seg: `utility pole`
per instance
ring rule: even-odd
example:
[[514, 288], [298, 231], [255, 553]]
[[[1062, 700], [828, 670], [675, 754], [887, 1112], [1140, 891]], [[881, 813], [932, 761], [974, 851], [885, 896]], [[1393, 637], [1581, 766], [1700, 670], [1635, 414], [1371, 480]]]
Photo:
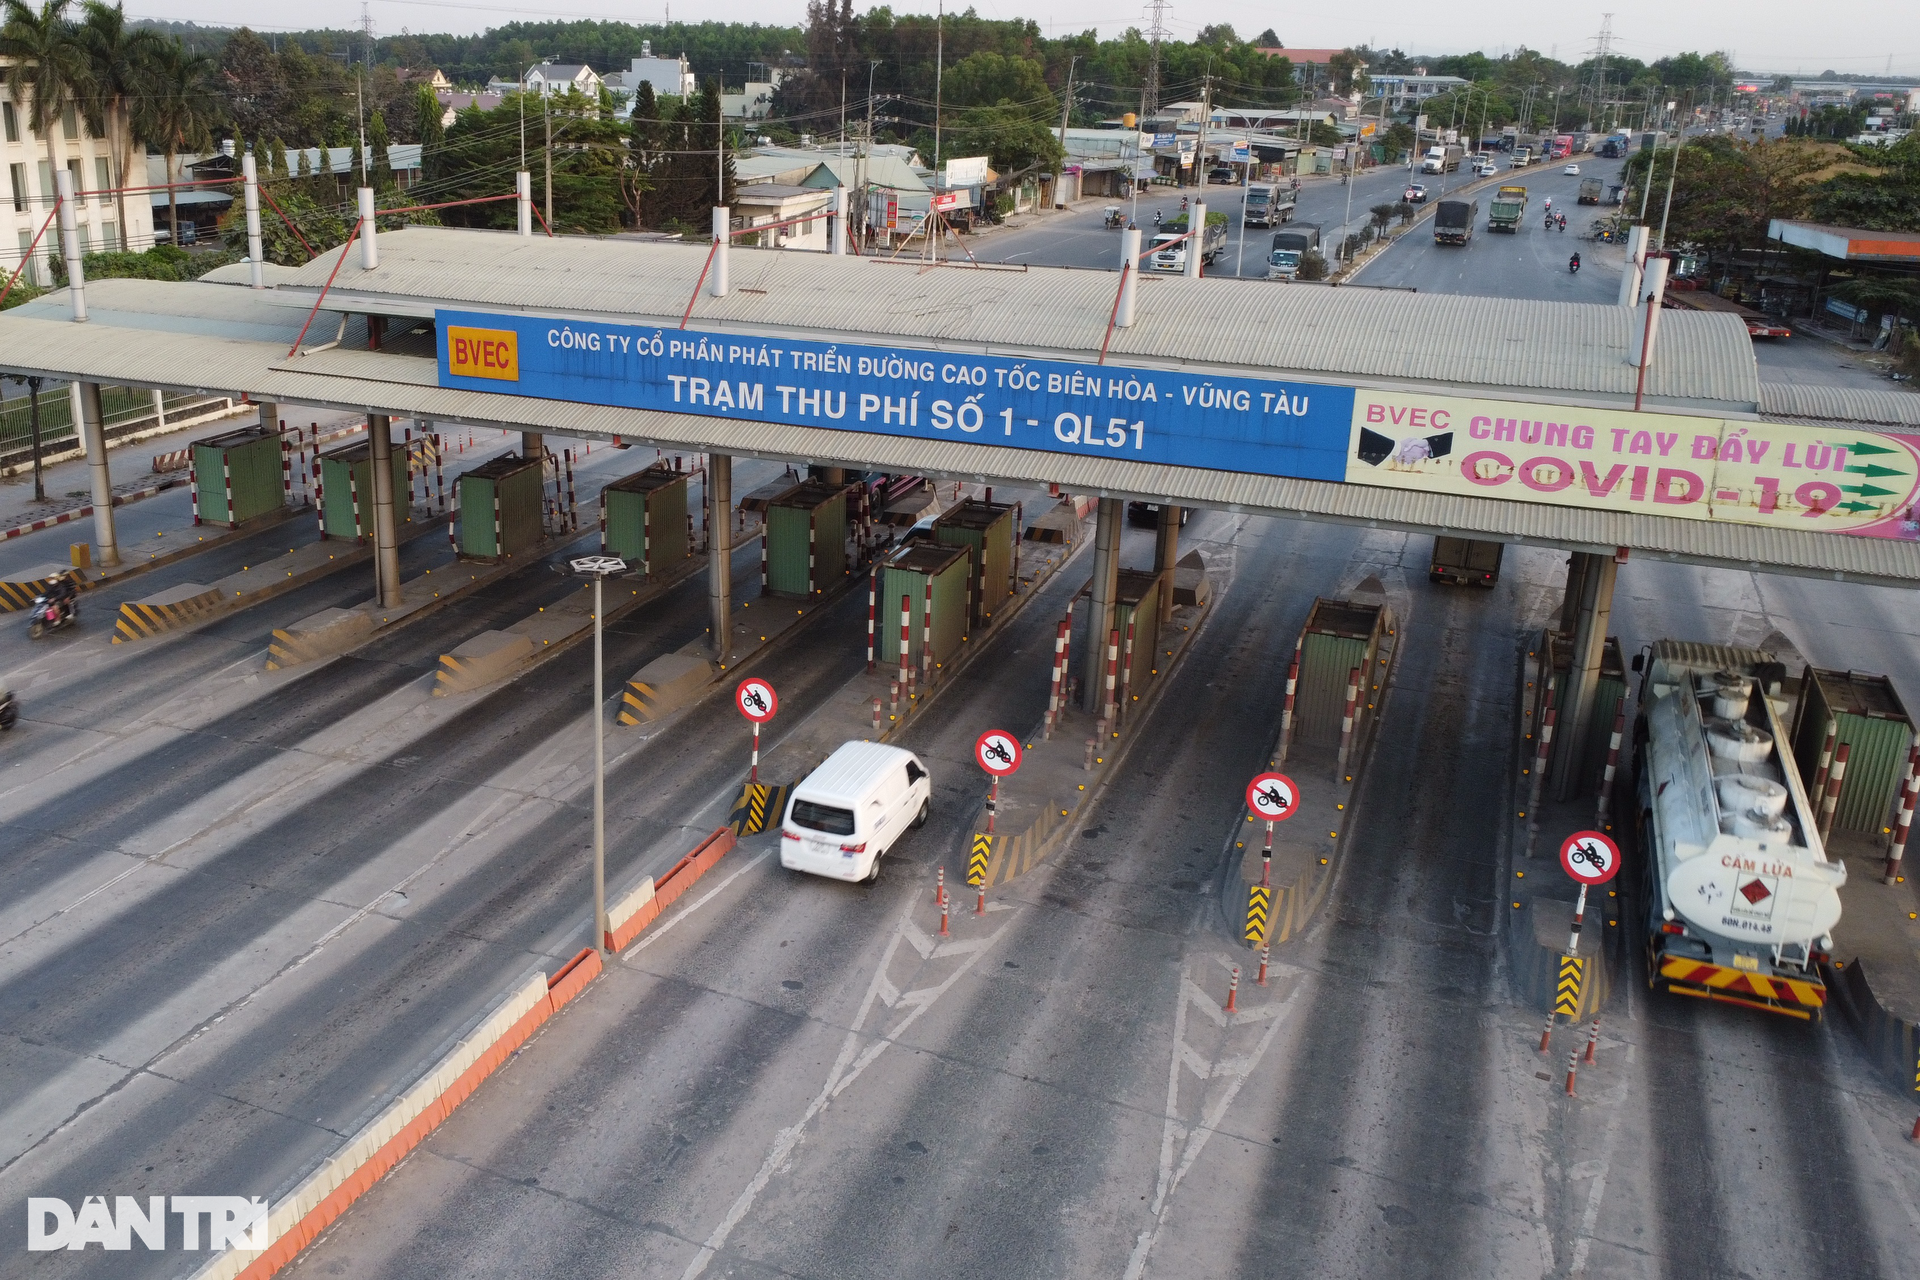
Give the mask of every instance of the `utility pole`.
[[[1683, 113], [1678, 122], [1678, 131], [1675, 138], [1674, 156], [1670, 169], [1669, 184], [1666, 193], [1658, 242], [1658, 248], [1665, 250], [1665, 241], [1680, 153], [1684, 144], [1684, 126], [1686, 117]], [[1691, 113], [1691, 102], [1689, 94], [1687, 115]], [[1650, 168], [1649, 179], [1651, 180], [1652, 172]]]
[[1146, 35], [1150, 44], [1150, 56], [1142, 100], [1142, 113], [1143, 123], [1156, 117], [1160, 109], [1161, 44], [1170, 34], [1164, 22], [1169, 0], [1149, 0], [1148, 9], [1150, 25]]
[[[1205, 154], [1207, 130], [1211, 115], [1211, 55], [1207, 65], [1207, 73], [1203, 81], [1203, 110], [1197, 138], [1194, 160], [1198, 188], [1203, 196], [1206, 183], [1206, 158]], [[1201, 240], [1194, 241], [1195, 246], [1204, 240], [1204, 229], [1201, 230]]]
[[934, 158], [933, 171], [936, 193], [940, 186], [941, 129], [944, 23], [944, 0], [937, 5], [936, 32], [936, 116], [934, 124]]
[[1065, 204], [1062, 198], [1064, 175], [1065, 136], [1069, 121], [1070, 112], [1073, 100], [1073, 76], [1077, 60], [1077, 54], [1070, 59], [1063, 100], [1061, 121], [1058, 139], [1063, 159], [1056, 168], [1054, 183], [1055, 206]]
[[545, 123], [545, 160], [544, 164], [545, 174], [544, 213], [547, 228], [550, 232], [553, 225], [552, 183], [552, 139], [550, 105], [550, 95], [543, 84], [543, 119]]

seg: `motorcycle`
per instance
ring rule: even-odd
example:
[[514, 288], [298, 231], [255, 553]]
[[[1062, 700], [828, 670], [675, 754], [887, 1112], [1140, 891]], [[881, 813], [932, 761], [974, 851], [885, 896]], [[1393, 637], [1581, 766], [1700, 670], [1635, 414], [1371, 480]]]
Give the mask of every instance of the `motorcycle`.
[[1577, 253], [1571, 257], [1569, 264], [1569, 270], [1571, 274], [1576, 274], [1580, 268], [1580, 259]]
[[1563, 213], [1557, 216], [1557, 229], [1562, 232], [1566, 231], [1567, 219]]
[[50, 601], [45, 595], [35, 597], [29, 610], [30, 621], [29, 630], [30, 638], [40, 639], [46, 632], [77, 624], [77, 600], [63, 603]]
[[0, 731], [10, 730], [18, 720], [18, 710], [17, 703], [12, 693], [4, 685], [0, 685]]
[[1108, 206], [1104, 211], [1104, 224], [1107, 229], [1118, 229], [1124, 227], [1124, 221], [1121, 209], [1116, 206]]

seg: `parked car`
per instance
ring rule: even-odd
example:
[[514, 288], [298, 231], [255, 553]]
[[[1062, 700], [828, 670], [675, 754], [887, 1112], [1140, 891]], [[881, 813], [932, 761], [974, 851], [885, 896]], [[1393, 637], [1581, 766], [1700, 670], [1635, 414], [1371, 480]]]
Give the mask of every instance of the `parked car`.
[[1563, 174], [1570, 176], [1578, 176], [1581, 172], [1579, 164], [1575, 163], [1571, 163], [1563, 166]]
[[1427, 188], [1422, 184], [1415, 183], [1408, 186], [1403, 194], [1403, 200], [1409, 203], [1423, 203], [1427, 198]]
[[923, 826], [929, 814], [931, 785], [928, 771], [911, 751], [862, 740], [844, 743], [793, 790], [781, 827], [781, 865], [787, 869], [848, 881], [877, 881], [881, 860], [910, 830]]
[[1238, 175], [1228, 166], [1214, 166], [1208, 171], [1207, 180], [1210, 185], [1237, 185], [1239, 181]]

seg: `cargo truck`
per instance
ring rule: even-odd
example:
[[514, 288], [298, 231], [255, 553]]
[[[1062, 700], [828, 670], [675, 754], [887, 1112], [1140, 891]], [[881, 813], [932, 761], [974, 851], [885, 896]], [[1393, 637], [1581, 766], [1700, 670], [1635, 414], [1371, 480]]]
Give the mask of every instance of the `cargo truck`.
[[[1191, 241], [1184, 238], [1188, 230], [1190, 215], [1184, 212], [1165, 222], [1153, 241], [1155, 248], [1150, 259], [1154, 270], [1169, 272], [1183, 272], [1186, 266], [1186, 255]], [[1201, 233], [1201, 257], [1204, 264], [1212, 264], [1226, 244], [1228, 216], [1225, 212], [1209, 210], [1206, 217], [1206, 224]]]
[[1290, 187], [1273, 184], [1252, 184], [1247, 188], [1244, 218], [1245, 225], [1256, 226], [1284, 225], [1292, 220], [1297, 207], [1297, 195]]
[[1424, 155], [1421, 168], [1423, 173], [1437, 174], [1445, 172], [1453, 172], [1458, 169], [1464, 154], [1463, 148], [1457, 142], [1431, 146]]
[[1508, 185], [1499, 188], [1490, 206], [1489, 231], [1517, 232], [1520, 221], [1524, 216], [1528, 200], [1528, 188], [1523, 185]]
[[1510, 168], [1520, 168], [1528, 166], [1531, 162], [1532, 152], [1530, 148], [1525, 146], [1516, 146], [1512, 151], [1509, 162]]
[[1504, 552], [1504, 543], [1444, 536], [1436, 536], [1430, 560], [1430, 580], [1435, 583], [1447, 583], [1493, 588], [1497, 583]]
[[1305, 255], [1318, 250], [1321, 242], [1321, 230], [1318, 224], [1295, 223], [1287, 230], [1273, 234], [1268, 263], [1267, 279], [1291, 280], [1296, 278]]
[[1697, 998], [1737, 1004], [1810, 1020], [1820, 1018], [1827, 994], [1817, 966], [1828, 957], [1842, 909], [1838, 891], [1847, 878], [1845, 864], [1828, 858], [1786, 729], [1785, 667], [1766, 651], [1661, 639], [1632, 660], [1641, 680], [1633, 737], [1637, 827], [1644, 866], [1646, 939], [1650, 986]]
[[1477, 201], [1449, 199], [1438, 203], [1434, 220], [1434, 239], [1441, 244], [1465, 244], [1470, 241], [1478, 210]]
[[1587, 177], [1582, 179], [1577, 192], [1577, 203], [1584, 205], [1599, 205], [1602, 199], [1603, 191], [1603, 182], [1597, 177]]

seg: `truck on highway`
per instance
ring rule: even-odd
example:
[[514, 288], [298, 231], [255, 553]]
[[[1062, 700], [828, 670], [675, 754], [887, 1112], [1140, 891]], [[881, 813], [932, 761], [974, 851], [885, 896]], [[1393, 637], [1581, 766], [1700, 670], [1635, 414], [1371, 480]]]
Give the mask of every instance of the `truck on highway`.
[[1651, 985], [1693, 997], [1748, 1006], [1809, 1020], [1820, 1018], [1827, 994], [1817, 966], [1828, 958], [1841, 910], [1838, 888], [1846, 882], [1845, 863], [1827, 858], [1815, 811], [1791, 752], [1786, 724], [1786, 667], [1766, 651], [1661, 639], [1632, 660], [1641, 680], [1633, 737], [1637, 821], [1645, 884], [1645, 932]]
[[1318, 251], [1321, 243], [1321, 229], [1318, 224], [1294, 223], [1286, 230], [1273, 234], [1268, 263], [1267, 279], [1290, 280], [1297, 278], [1302, 261], [1308, 253]]
[[[1187, 253], [1191, 240], [1185, 239], [1190, 223], [1190, 214], [1183, 212], [1165, 223], [1153, 241], [1155, 247], [1151, 257], [1152, 269], [1168, 272], [1181, 272], [1185, 270]], [[1228, 215], [1223, 211], [1208, 210], [1206, 223], [1199, 236], [1202, 262], [1211, 265], [1223, 249], [1227, 238]]]
[[1248, 185], [1245, 201], [1244, 224], [1250, 226], [1267, 226], [1291, 222], [1297, 208], [1297, 196], [1290, 186], [1256, 183]]
[[1520, 221], [1524, 216], [1528, 200], [1528, 188], [1524, 185], [1506, 185], [1499, 188], [1490, 206], [1489, 231], [1517, 232]]
[[1577, 203], [1584, 205], [1588, 204], [1597, 205], [1601, 203], [1604, 189], [1602, 181], [1599, 177], [1586, 177], [1580, 182], [1577, 194]]
[[1790, 327], [1749, 306], [1704, 290], [1676, 290], [1669, 287], [1663, 298], [1663, 306], [1673, 308], [1734, 315], [1746, 325], [1750, 338], [1788, 338], [1793, 335]]
[[1453, 172], [1458, 169], [1464, 154], [1463, 148], [1457, 142], [1430, 146], [1423, 157], [1421, 169], [1423, 173], [1437, 174], [1445, 172]]
[[1509, 161], [1509, 168], [1520, 168], [1528, 166], [1532, 159], [1532, 152], [1529, 147], [1516, 145], [1512, 150]]
[[1493, 588], [1497, 583], [1504, 552], [1504, 544], [1500, 542], [1441, 536], [1436, 536], [1430, 560], [1430, 580], [1436, 584], [1447, 583]]
[[1442, 201], [1437, 205], [1434, 220], [1434, 237], [1437, 244], [1465, 244], [1470, 241], [1478, 210], [1477, 201], [1452, 199]]

